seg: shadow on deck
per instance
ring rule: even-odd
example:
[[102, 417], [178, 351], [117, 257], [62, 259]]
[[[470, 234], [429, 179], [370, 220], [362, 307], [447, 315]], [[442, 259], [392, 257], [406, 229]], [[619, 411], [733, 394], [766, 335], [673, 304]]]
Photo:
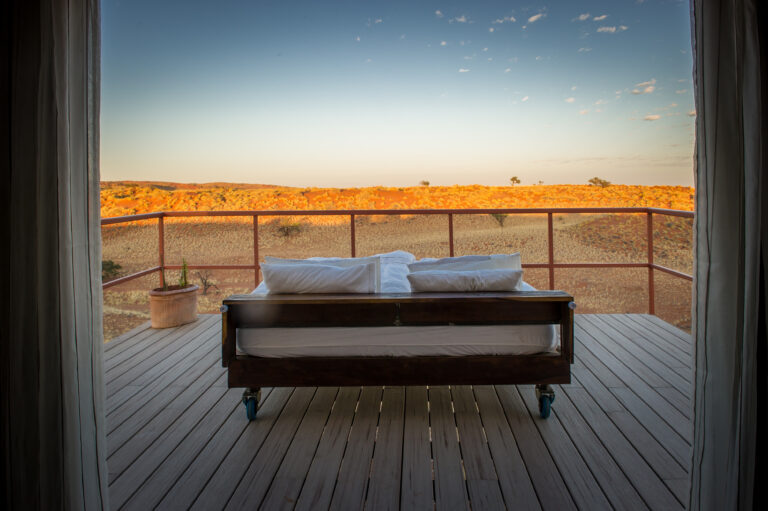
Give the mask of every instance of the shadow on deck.
[[554, 386], [557, 394], [550, 419], [539, 419], [533, 386], [509, 386], [286, 388], [264, 389], [258, 420], [248, 423], [240, 400], [242, 389], [227, 389], [225, 369], [221, 367], [219, 316], [202, 314], [196, 323], [173, 329], [153, 330], [146, 324], [105, 345], [110, 501], [113, 509], [316, 509], [502, 509], [684, 509], [687, 499], [691, 436], [691, 337], [652, 315], [576, 315], [574, 361], [571, 385]]

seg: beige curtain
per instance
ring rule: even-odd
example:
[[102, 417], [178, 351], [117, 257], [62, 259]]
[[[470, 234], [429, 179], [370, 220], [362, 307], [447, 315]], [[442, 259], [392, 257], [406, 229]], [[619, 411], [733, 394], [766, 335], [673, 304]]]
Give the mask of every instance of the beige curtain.
[[695, 358], [694, 441], [690, 508], [711, 510], [756, 509], [761, 507], [761, 487], [766, 485], [755, 465], [761, 459], [757, 451], [765, 448], [757, 435], [764, 435], [765, 370], [765, 237], [767, 205], [765, 163], [765, 40], [768, 35], [758, 16], [765, 0], [693, 0], [693, 15], [697, 117], [696, 128], [696, 254], [694, 314]]
[[98, 145], [100, 33], [98, 0], [10, 0], [0, 6], [2, 53], [2, 119], [0, 207], [3, 211], [0, 256], [2, 289], [0, 363], [2, 386], [0, 417], [3, 456], [2, 473], [4, 488], [1, 497], [5, 509], [107, 509], [106, 450], [103, 403], [104, 397], [102, 362]]

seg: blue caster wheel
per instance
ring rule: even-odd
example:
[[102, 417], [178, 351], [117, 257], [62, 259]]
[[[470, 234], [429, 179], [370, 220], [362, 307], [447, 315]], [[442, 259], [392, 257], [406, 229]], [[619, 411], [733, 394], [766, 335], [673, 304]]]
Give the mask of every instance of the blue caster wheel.
[[547, 385], [536, 385], [536, 396], [538, 400], [540, 417], [543, 419], [547, 419], [550, 415], [551, 411], [551, 406], [555, 399], [555, 393], [551, 386]]
[[249, 421], [252, 421], [256, 419], [258, 409], [261, 398], [261, 388], [253, 389], [249, 388], [244, 391], [242, 399], [243, 403], [246, 408], [246, 414]]
[[249, 421], [252, 421], [256, 419], [257, 412], [258, 408], [258, 404], [255, 398], [252, 397], [245, 399], [244, 403], [246, 407], [246, 414]]
[[551, 405], [552, 401], [549, 396], [542, 395], [539, 399], [539, 410], [541, 419], [546, 419], [550, 416], [551, 410]]

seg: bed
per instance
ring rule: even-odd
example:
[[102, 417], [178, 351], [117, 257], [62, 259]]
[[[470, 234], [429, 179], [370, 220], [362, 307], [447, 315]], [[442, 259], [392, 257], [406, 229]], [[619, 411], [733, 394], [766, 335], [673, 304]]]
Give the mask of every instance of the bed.
[[229, 388], [245, 387], [243, 399], [249, 421], [256, 418], [262, 387], [286, 386], [444, 385], [475, 384], [535, 384], [541, 417], [548, 418], [555, 395], [550, 385], [570, 383], [570, 366], [573, 362], [573, 296], [562, 291], [539, 291], [524, 283], [515, 291], [451, 292], [412, 292], [407, 281], [409, 253], [379, 254], [383, 263], [378, 271], [381, 277], [374, 293], [274, 294], [262, 283], [252, 294], [229, 296], [222, 304], [222, 363], [227, 368]]

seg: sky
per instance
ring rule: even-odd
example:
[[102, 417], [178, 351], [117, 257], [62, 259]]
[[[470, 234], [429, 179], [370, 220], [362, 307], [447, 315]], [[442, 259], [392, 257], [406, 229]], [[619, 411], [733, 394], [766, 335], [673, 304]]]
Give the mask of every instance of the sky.
[[102, 0], [101, 180], [262, 183], [304, 187], [409, 186], [427, 180], [434, 185], [470, 184], [507, 185], [513, 175], [526, 184], [584, 184], [595, 175], [615, 183], [653, 185], [693, 185], [694, 112], [689, 7], [687, 0], [428, 1], [156, 0]]

